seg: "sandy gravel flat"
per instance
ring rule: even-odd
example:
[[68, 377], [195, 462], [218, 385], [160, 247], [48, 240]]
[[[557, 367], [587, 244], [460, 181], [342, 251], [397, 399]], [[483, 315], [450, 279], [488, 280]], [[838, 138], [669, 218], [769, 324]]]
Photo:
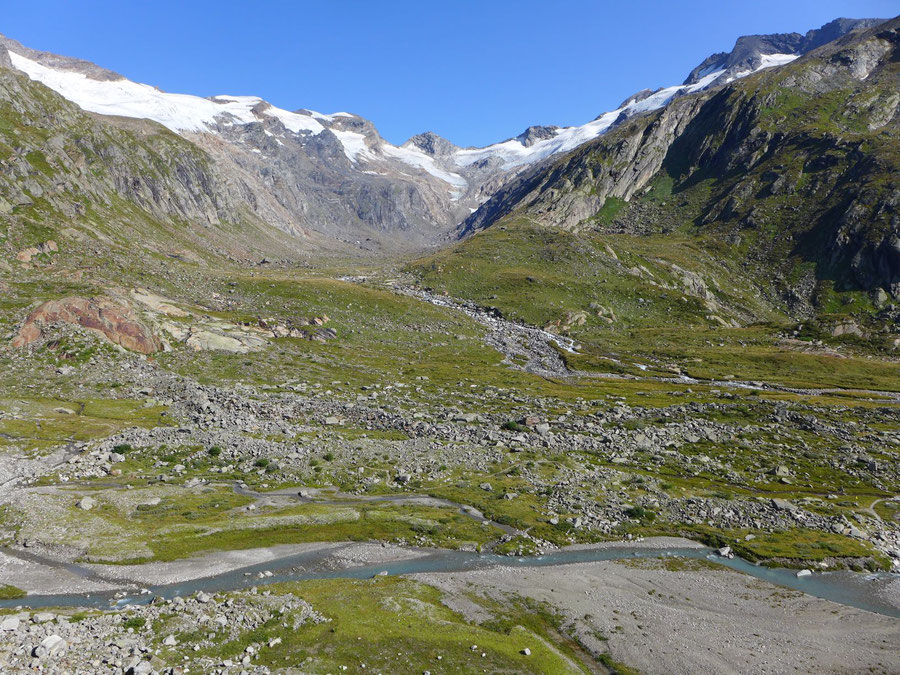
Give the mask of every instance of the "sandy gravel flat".
[[[617, 660], [648, 674], [701, 673], [815, 673], [900, 672], [900, 621], [781, 588], [731, 570], [702, 568], [685, 571], [667, 571], [651, 560], [638, 566], [609, 561], [540, 568], [496, 568], [455, 573], [412, 574], [412, 578], [437, 586], [456, 599], [455, 608], [478, 620], [477, 604], [466, 601], [464, 593], [515, 593], [551, 603], [576, 623], [576, 631], [593, 650], [608, 651]], [[609, 639], [604, 642], [594, 637], [598, 633]]]
[[[117, 576], [126, 578], [143, 585], [164, 585], [217, 575], [245, 567], [277, 560], [289, 556], [312, 551], [325, 551], [342, 546], [342, 544], [324, 543], [305, 543], [293, 545], [280, 545], [271, 547], [208, 553], [200, 556], [168, 562], [153, 562], [134, 565], [116, 565], [114, 571]], [[110, 571], [110, 566], [106, 565], [88, 564], [83, 566], [101, 573]]]
[[213, 552], [192, 558], [167, 562], [154, 562], [132, 565], [74, 564], [88, 575], [75, 573], [62, 561], [54, 562], [48, 558], [47, 564], [0, 553], [0, 583], [12, 584], [34, 595], [65, 594], [173, 584], [222, 574], [249, 566], [271, 562], [274, 566], [284, 558], [305, 553], [320, 553], [322, 557], [316, 559], [315, 566], [336, 569], [410, 559], [427, 555], [431, 551], [368, 543], [317, 542], [233, 551]]
[[41, 564], [33, 561], [25, 560], [0, 552], [0, 583], [13, 585], [26, 591], [31, 594], [72, 593], [91, 593], [117, 589], [120, 584], [95, 578], [85, 578], [61, 566]]

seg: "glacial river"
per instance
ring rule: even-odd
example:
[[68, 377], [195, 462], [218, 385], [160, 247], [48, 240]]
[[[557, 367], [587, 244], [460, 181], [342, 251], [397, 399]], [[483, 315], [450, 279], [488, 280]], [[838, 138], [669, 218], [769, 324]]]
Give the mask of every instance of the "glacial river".
[[[160, 586], [148, 586], [143, 593], [116, 597], [113, 592], [29, 596], [22, 599], [0, 601], [0, 607], [93, 607], [104, 608], [149, 602], [155, 596], [166, 598], [189, 595], [200, 591], [211, 593], [234, 590], [280, 582], [332, 578], [365, 579], [383, 573], [398, 575], [421, 573], [459, 572], [493, 566], [514, 567], [537, 567], [601, 561], [666, 557], [706, 560], [780, 586], [801, 591], [819, 598], [900, 619], [900, 574], [883, 573], [867, 574], [844, 571], [820, 572], [797, 578], [795, 570], [757, 566], [739, 558], [723, 558], [706, 548], [621, 548], [589, 548], [559, 551], [539, 556], [517, 557], [444, 550], [424, 550], [424, 555], [408, 559], [334, 569], [333, 548], [300, 553], [237, 569], [213, 576]], [[78, 572], [78, 565], [67, 565], [68, 570]], [[261, 572], [269, 572], [272, 576], [258, 577]]]

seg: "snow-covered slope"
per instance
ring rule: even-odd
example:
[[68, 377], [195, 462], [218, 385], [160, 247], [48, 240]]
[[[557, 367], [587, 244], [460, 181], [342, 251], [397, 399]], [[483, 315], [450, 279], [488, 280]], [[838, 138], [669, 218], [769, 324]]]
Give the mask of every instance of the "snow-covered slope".
[[786, 64], [799, 57], [793, 54], [773, 54], [762, 57], [762, 64], [754, 70], [746, 70], [724, 78], [725, 69], [708, 72], [697, 83], [662, 88], [642, 98], [632, 100], [615, 110], [602, 114], [592, 121], [582, 126], [555, 129], [553, 137], [528, 145], [523, 144], [519, 138], [511, 139], [498, 144], [476, 149], [462, 149], [455, 154], [456, 163], [461, 166], [496, 157], [502, 160], [502, 167], [507, 170], [538, 161], [557, 153], [571, 150], [601, 135], [620, 119], [663, 107], [676, 96], [686, 95], [712, 86], [724, 84], [762, 69]]
[[364, 134], [332, 127], [336, 119], [357, 117], [344, 111], [328, 115], [312, 111], [291, 112], [271, 105], [259, 97], [222, 95], [209, 98], [164, 92], [152, 86], [124, 79], [112, 80], [98, 80], [76, 71], [48, 67], [10, 50], [10, 60], [15, 67], [88, 111], [101, 114], [147, 119], [157, 122], [175, 132], [215, 133], [223, 127], [259, 122], [267, 117], [277, 119], [290, 132], [317, 135], [328, 129], [337, 136], [349, 160], [375, 162], [387, 157], [423, 170], [452, 186], [457, 195], [469, 186], [463, 177], [437, 167], [433, 159], [416, 148], [399, 148], [382, 140], [370, 147]]
[[[435, 158], [411, 143], [397, 148], [379, 137], [370, 138], [359, 132], [340, 128], [334, 121], [357, 116], [342, 112], [328, 115], [307, 110], [292, 112], [270, 105], [259, 97], [222, 95], [209, 98], [164, 92], [152, 86], [124, 79], [98, 80], [79, 72], [48, 67], [36, 61], [11, 51], [9, 55], [14, 66], [90, 112], [153, 120], [178, 133], [216, 133], [224, 127], [258, 122], [268, 117], [276, 119], [291, 133], [317, 135], [328, 129], [338, 138], [349, 161], [358, 164], [395, 160], [419, 169], [448, 184], [455, 198], [460, 198], [470, 184], [458, 171], [483, 160], [497, 160], [500, 170], [506, 171], [542, 160], [554, 154], [571, 150], [603, 133], [622, 118], [663, 107], [675, 96], [684, 95], [748, 75], [755, 70], [744, 70], [725, 77], [725, 68], [705, 73], [696, 83], [662, 88], [644, 97], [632, 98], [624, 105], [580, 126], [554, 129], [551, 137], [528, 145], [516, 138], [482, 148], [460, 148], [444, 159]], [[796, 58], [796, 54], [771, 54], [762, 56], [758, 70], [785, 64]]]
[[431, 133], [416, 135], [400, 146], [389, 144], [369, 121], [348, 112], [324, 114], [304, 109], [288, 112], [256, 96], [223, 95], [208, 97], [168, 93], [150, 85], [137, 83], [89, 62], [30, 49], [0, 34], [0, 66], [16, 68], [84, 109], [96, 114], [152, 120], [190, 139], [254, 185], [252, 189], [275, 199], [298, 226], [357, 241], [360, 227], [407, 238], [421, 235], [429, 241], [448, 233], [506, 183], [528, 167], [558, 153], [566, 152], [598, 137], [626, 118], [664, 107], [673, 99], [732, 81], [762, 69], [783, 66], [828, 39], [834, 39], [865, 21], [839, 20], [804, 36], [797, 34], [741, 37], [731, 52], [712, 55], [691, 72], [684, 84], [636, 93], [616, 108], [579, 127], [533, 126], [518, 136], [483, 148], [461, 148]]
[[321, 133], [325, 128], [314, 116], [297, 114], [269, 106], [258, 114], [254, 110], [261, 104], [265, 105], [261, 98], [248, 96], [220, 96], [208, 99], [189, 95], [167, 93], [149, 85], [136, 83], [128, 80], [97, 80], [78, 72], [47, 67], [15, 52], [10, 52], [10, 58], [13, 65], [33, 79], [56, 91], [85, 110], [101, 114], [149, 119], [157, 122], [176, 132], [199, 132], [215, 130], [219, 124], [244, 124], [258, 121], [260, 114], [278, 118], [292, 132], [307, 131], [314, 134]]

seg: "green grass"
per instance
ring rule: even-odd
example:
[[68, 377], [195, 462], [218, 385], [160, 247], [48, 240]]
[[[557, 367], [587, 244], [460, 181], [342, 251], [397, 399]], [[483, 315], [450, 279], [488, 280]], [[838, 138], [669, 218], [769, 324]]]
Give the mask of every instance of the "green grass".
[[[144, 407], [140, 401], [107, 399], [69, 400], [39, 398], [35, 399], [7, 399], [3, 402], [8, 410], [14, 408], [20, 411], [20, 418], [0, 417], [0, 449], [5, 445], [18, 445], [32, 451], [44, 451], [65, 442], [85, 441], [109, 436], [127, 427], [139, 426], [147, 428], [164, 424], [165, 407], [159, 406]], [[57, 412], [58, 408], [70, 410], [75, 414]]]
[[[260, 643], [275, 637], [282, 637], [282, 643], [272, 648], [264, 648], [257, 663], [273, 668], [299, 663], [307, 672], [339, 672], [342, 665], [356, 671], [364, 662], [367, 672], [440, 672], [444, 673], [491, 672], [523, 672], [556, 674], [588, 672], [578, 659], [567, 654], [567, 648], [553, 640], [554, 627], [538, 614], [513, 607], [501, 623], [490, 625], [472, 624], [443, 604], [440, 591], [426, 585], [398, 578], [379, 578], [371, 580], [322, 580], [268, 586], [273, 593], [294, 592], [331, 620], [325, 623], [304, 625], [295, 630], [285, 628], [276, 620], [238, 639], [218, 645], [209, 652], [217, 658], [238, 657], [249, 643]], [[528, 657], [520, 652], [527, 647], [532, 652]]]
[[[729, 545], [736, 554], [750, 561], [777, 566], [801, 567], [828, 559], [836, 559], [839, 567], [856, 564], [853, 560], [864, 561], [869, 560], [868, 565], [874, 569], [887, 569], [887, 560], [870, 546], [858, 540], [831, 533], [801, 528], [782, 531], [762, 532], [747, 530], [716, 530], [707, 526], [682, 526], [663, 530], [657, 527], [645, 530], [649, 534], [680, 534], [716, 547]], [[753, 534], [755, 538], [749, 541], [744, 538], [748, 534]]]
[[[462, 545], [478, 546], [500, 535], [495, 529], [483, 526], [449, 509], [399, 506], [324, 506], [309, 504], [282, 510], [266, 516], [245, 517], [228, 529], [214, 531], [208, 534], [201, 530], [193, 531], [189, 529], [150, 540], [149, 545], [153, 551], [155, 560], [174, 560], [210, 551], [244, 549], [286, 544], [332, 541], [389, 541], [414, 543], [422, 536], [432, 545], [448, 548], [457, 548]], [[286, 522], [266, 527], [266, 518], [285, 518]]]
[[112, 489], [91, 491], [98, 505], [86, 512], [76, 507], [77, 495], [48, 496], [27, 514], [14, 512], [9, 516], [12, 522], [32, 522], [45, 509], [57, 519], [65, 518], [65, 528], [33, 534], [30, 529], [22, 530], [22, 536], [36, 537], [82, 547], [86, 550], [85, 558], [95, 562], [130, 564], [154, 560], [169, 561], [214, 551], [249, 549], [284, 544], [332, 541], [385, 541], [450, 548], [476, 548], [499, 537], [501, 533], [449, 508], [371, 503], [351, 503], [336, 505], [301, 504], [246, 510], [253, 499], [236, 494], [228, 487], [184, 488], [176, 486], [156, 486], [129, 491], [125, 496]]
[[[752, 291], [754, 284], [743, 280], [738, 258], [724, 246], [695, 235], [670, 234], [641, 236], [562, 232], [537, 227], [515, 218], [407, 267], [424, 286], [501, 309], [506, 316], [536, 325], [553, 326], [574, 312], [586, 312], [587, 322], [568, 331], [582, 345], [578, 354], [562, 354], [572, 368], [593, 371], [670, 376], [677, 371], [702, 379], [732, 378], [769, 381], [796, 387], [818, 386], [900, 390], [900, 362], [868, 358], [870, 352], [855, 353], [852, 347], [838, 358], [821, 350], [805, 351], [778, 338], [793, 325], [779, 309], [765, 304]], [[687, 292], [674, 266], [700, 274], [721, 306], [713, 311]], [[744, 326], [727, 329], [708, 319], [712, 313], [725, 319], [736, 315]], [[602, 317], [616, 316], [611, 323]]]
[[17, 599], [26, 597], [27, 593], [23, 590], [15, 586], [7, 584], [0, 584], [0, 599], [4, 600], [13, 599]]

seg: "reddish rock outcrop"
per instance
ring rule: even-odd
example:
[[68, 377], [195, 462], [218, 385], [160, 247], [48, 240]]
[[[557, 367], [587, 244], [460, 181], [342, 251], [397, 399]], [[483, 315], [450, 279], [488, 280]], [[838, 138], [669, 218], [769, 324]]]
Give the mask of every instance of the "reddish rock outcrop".
[[12, 342], [13, 347], [23, 347], [41, 338], [43, 327], [55, 323], [67, 323], [79, 325], [102, 335], [112, 342], [132, 351], [147, 354], [153, 353], [163, 348], [160, 340], [143, 324], [139, 321], [131, 307], [116, 303], [106, 298], [92, 298], [71, 297], [43, 303], [28, 316], [18, 335]]

